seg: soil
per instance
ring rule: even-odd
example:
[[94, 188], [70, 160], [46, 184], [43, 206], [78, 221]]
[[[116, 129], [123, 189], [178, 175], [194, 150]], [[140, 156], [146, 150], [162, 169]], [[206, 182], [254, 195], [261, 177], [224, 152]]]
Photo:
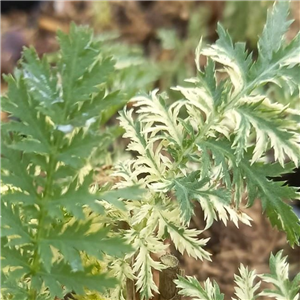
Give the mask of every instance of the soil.
[[[107, 1], [96, 2], [86, 1], [68, 1], [44, 2], [40, 1], [25, 11], [13, 9], [2, 15], [1, 24], [2, 43], [1, 48], [1, 73], [11, 73], [21, 55], [22, 47], [32, 45], [36, 48], [39, 55], [55, 51], [58, 47], [55, 37], [57, 29], [68, 32], [70, 21], [80, 24], [87, 24], [94, 27], [96, 34], [107, 30], [118, 30], [121, 34], [120, 40], [130, 44], [138, 44], [142, 46], [146, 55], [157, 60], [172, 58], [162, 48], [157, 37], [157, 31], [161, 28], [175, 29], [184, 43], [187, 32], [189, 19], [193, 11], [204, 9], [208, 12], [206, 23], [206, 41], [213, 42], [216, 38], [215, 32], [217, 21], [221, 19], [225, 8], [225, 2], [212, 1], [115, 1], [111, 2]], [[268, 260], [271, 252], [276, 253], [279, 249], [284, 249], [284, 254], [289, 255], [290, 271], [292, 277], [300, 271], [300, 247], [291, 248], [286, 241], [285, 235], [271, 227], [257, 200], [254, 206], [246, 210], [253, 219], [252, 228], [241, 224], [239, 230], [230, 222], [227, 227], [217, 221], [209, 230], [204, 232], [202, 237], [212, 237], [207, 246], [212, 255], [212, 262], [206, 262], [197, 261], [187, 256], [178, 256], [180, 264], [186, 275], [195, 275], [202, 282], [208, 277], [215, 280], [220, 286], [221, 291], [227, 295], [225, 299], [231, 299], [234, 293], [233, 276], [241, 263], [255, 269], [259, 273], [268, 272]], [[300, 29], [300, 2], [291, 2], [292, 8], [292, 14], [295, 21], [287, 36], [291, 39]], [[200, 208], [196, 206], [196, 214], [191, 223], [191, 227], [204, 228], [202, 212]], [[5, 92], [6, 86], [2, 81], [1, 91]], [[1, 114], [1, 120], [6, 118], [5, 114]], [[193, 57], [188, 58], [193, 62]]]

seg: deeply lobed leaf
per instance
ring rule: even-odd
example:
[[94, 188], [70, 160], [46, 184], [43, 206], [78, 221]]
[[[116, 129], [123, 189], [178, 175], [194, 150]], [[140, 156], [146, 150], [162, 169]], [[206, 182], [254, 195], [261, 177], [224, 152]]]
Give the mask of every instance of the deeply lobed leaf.
[[[56, 297], [63, 298], [65, 294], [72, 291], [83, 294], [86, 289], [102, 292], [116, 284], [116, 280], [107, 277], [104, 270], [95, 274], [95, 268], [99, 265], [96, 260], [87, 267], [82, 259], [84, 254], [102, 261], [105, 254], [109, 252], [112, 258], [123, 255], [132, 249], [117, 232], [110, 232], [102, 222], [105, 217], [105, 212], [100, 200], [104, 200], [108, 203], [118, 204], [120, 196], [139, 198], [142, 192], [136, 187], [119, 192], [92, 192], [91, 185], [94, 180], [91, 158], [97, 146], [105, 153], [113, 138], [112, 133], [101, 133], [99, 129], [100, 120], [110, 103], [119, 104], [120, 97], [115, 100], [116, 92], [111, 94], [107, 90], [106, 78], [114, 71], [113, 63], [109, 57], [104, 57], [99, 43], [94, 41], [92, 31], [84, 27], [78, 27], [72, 24], [69, 34], [59, 33], [59, 42], [61, 47], [59, 63], [54, 67], [49, 64], [45, 58], [39, 59], [33, 48], [25, 49], [22, 57], [20, 69], [16, 70], [14, 75], [4, 76], [8, 84], [8, 93], [3, 99], [3, 110], [11, 114], [14, 120], [2, 126], [2, 180], [5, 190], [1, 199], [3, 217], [2, 224], [2, 263], [5, 267], [2, 286], [4, 294], [10, 299], [52, 299]], [[91, 214], [91, 209], [102, 215]], [[11, 288], [16, 283], [16, 289]]]

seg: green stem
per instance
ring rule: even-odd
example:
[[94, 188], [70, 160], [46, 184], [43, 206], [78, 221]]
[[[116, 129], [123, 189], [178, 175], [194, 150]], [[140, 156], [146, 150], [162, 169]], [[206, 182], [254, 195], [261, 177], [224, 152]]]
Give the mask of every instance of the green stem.
[[[40, 200], [40, 212], [38, 220], [38, 224], [36, 236], [35, 241], [35, 248], [31, 265], [32, 274], [36, 274], [41, 268], [39, 251], [39, 244], [40, 240], [44, 237], [45, 231], [47, 227], [45, 223], [46, 218], [48, 213], [46, 208], [47, 204], [51, 199], [53, 184], [53, 175], [55, 171], [57, 164], [56, 154], [62, 139], [60, 136], [57, 141], [55, 149], [55, 153], [50, 155], [49, 165], [49, 169], [47, 171], [47, 181], [45, 186], [44, 195]], [[29, 300], [36, 300], [37, 295], [37, 291], [31, 288], [29, 292], [30, 297]]]
[[30, 289], [28, 296], [28, 300], [36, 300], [37, 294], [36, 290]]

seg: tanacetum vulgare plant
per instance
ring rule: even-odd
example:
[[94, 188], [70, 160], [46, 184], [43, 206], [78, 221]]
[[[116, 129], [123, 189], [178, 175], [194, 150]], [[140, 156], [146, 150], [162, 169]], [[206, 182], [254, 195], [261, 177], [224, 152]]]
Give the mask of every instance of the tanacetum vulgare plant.
[[[217, 284], [207, 279], [203, 286], [194, 277], [170, 277], [167, 285], [158, 287], [153, 278], [153, 270], [164, 272], [176, 259], [168, 254], [168, 242], [172, 242], [178, 251], [202, 260], [210, 260], [210, 253], [205, 249], [208, 239], [201, 239], [201, 233], [216, 221], [252, 224], [241, 200], [246, 193], [248, 208], [258, 199], [262, 202], [262, 206], [272, 225], [285, 232], [291, 245], [299, 244], [300, 230], [299, 220], [285, 201], [298, 198], [297, 190], [270, 179], [292, 170], [299, 162], [299, 125], [297, 121], [298, 111], [282, 104], [286, 100], [270, 98], [268, 88], [275, 83], [292, 94], [299, 93], [299, 68], [300, 34], [287, 45], [284, 36], [291, 22], [287, 20], [289, 7], [287, 2], [278, 2], [268, 14], [267, 22], [258, 43], [258, 58], [254, 60], [243, 43], [233, 44], [228, 33], [218, 24], [219, 40], [213, 46], [202, 46], [201, 41], [196, 50], [197, 77], [186, 80], [186, 85], [173, 88], [181, 96], [170, 105], [166, 104], [167, 96], [156, 91], [132, 99], [133, 108], [124, 110], [120, 115], [120, 123], [130, 141], [128, 148], [136, 157], [118, 165], [115, 170], [117, 181], [113, 190], [106, 186], [94, 189], [92, 157], [97, 153], [107, 153], [106, 149], [114, 137], [111, 130], [100, 131], [99, 126], [111, 105], [120, 105], [116, 92], [112, 93], [107, 85], [107, 76], [113, 77], [113, 62], [101, 52], [101, 44], [96, 43], [88, 29], [72, 25], [69, 34], [59, 33], [60, 50], [58, 63], [51, 67], [45, 59], [40, 60], [33, 49], [25, 49], [19, 70], [5, 78], [8, 83], [8, 93], [2, 100], [2, 109], [13, 116], [14, 120], [2, 126], [2, 182], [4, 189], [2, 197], [2, 295], [4, 299], [29, 300], [40, 300], [60, 298], [71, 292], [76, 299], [149, 299], [168, 285], [175, 292], [168, 299], [161, 294], [161, 300], [180, 299], [181, 294], [203, 300], [224, 300]], [[275, 290], [265, 290], [259, 294], [282, 300], [298, 300], [300, 274], [290, 281], [286, 259], [280, 252], [270, 257], [270, 274], [259, 275], [261, 279], [274, 285]], [[256, 273], [241, 265], [239, 274], [235, 276], [237, 300], [253, 300], [257, 298], [259, 284]], [[206, 226], [201, 230], [188, 228], [197, 201], [204, 211]], [[202, 71], [199, 61], [201, 55], [207, 56], [207, 64]], [[274, 151], [274, 162], [270, 162], [267, 154]]]
[[13, 121], [2, 124], [1, 177], [3, 192], [1, 199], [2, 224], [1, 235], [2, 295], [3, 299], [29, 300], [62, 298], [68, 293], [84, 294], [86, 289], [102, 292], [118, 283], [114, 278], [108, 278], [104, 268], [99, 262], [106, 252], [112, 258], [123, 257], [131, 248], [118, 233], [102, 220], [106, 218], [104, 207], [99, 200], [118, 203], [118, 197], [139, 197], [140, 192], [135, 187], [118, 191], [107, 191], [101, 187], [100, 191], [92, 192], [91, 185], [94, 181], [94, 171], [90, 161], [96, 149], [105, 156], [106, 149], [115, 138], [112, 130], [100, 131], [102, 117], [112, 105], [121, 105], [117, 92], [111, 93], [107, 87], [106, 79], [114, 72], [114, 64], [110, 57], [104, 56], [101, 50], [101, 43], [94, 42], [91, 30], [72, 24], [69, 35], [59, 32], [58, 37], [60, 46], [59, 61], [55, 66], [50, 66], [45, 58], [39, 59], [34, 49], [25, 49], [23, 55], [20, 68], [16, 70], [14, 75], [5, 76], [8, 86], [7, 95], [2, 98], [2, 109], [13, 116]]
[[[243, 208], [242, 195], [246, 193], [246, 206], [251, 207], [255, 200], [260, 202], [272, 225], [285, 232], [290, 245], [299, 244], [300, 226], [298, 218], [285, 201], [298, 198], [298, 194], [294, 188], [285, 186], [283, 182], [273, 182], [270, 178], [289, 172], [299, 164], [299, 124], [296, 120], [300, 112], [280, 103], [282, 99], [271, 99], [268, 95], [268, 87], [275, 84], [294, 93], [299, 93], [300, 34], [288, 44], [283, 37], [292, 21], [287, 21], [289, 6], [288, 2], [277, 2], [268, 14], [266, 23], [258, 43], [258, 57], [254, 60], [251, 53], [247, 52], [245, 43], [233, 44], [229, 35], [219, 23], [217, 31], [220, 38], [212, 46], [205, 46], [200, 42], [196, 50], [197, 77], [186, 80], [186, 85], [172, 88], [182, 94], [180, 99], [170, 105], [166, 104], [167, 96], [154, 91], [149, 95], [141, 95], [132, 99], [133, 109], [124, 109], [120, 116], [120, 123], [126, 131], [124, 137], [131, 139], [127, 149], [136, 154], [133, 159], [120, 164], [114, 175], [124, 178], [116, 186], [122, 188], [137, 184], [148, 190], [142, 201], [125, 201], [127, 214], [118, 215], [128, 226], [124, 234], [135, 250], [123, 260], [114, 261], [115, 274], [125, 283], [125, 278], [136, 279], [135, 285], [142, 299], [150, 299], [158, 289], [151, 274], [153, 269], [161, 271], [166, 267], [152, 257], [162, 255], [169, 248], [164, 242], [168, 237], [180, 253], [186, 253], [196, 259], [210, 260], [210, 254], [204, 249], [208, 239], [200, 239], [202, 231], [189, 228], [189, 222], [194, 213], [194, 203], [199, 202], [203, 210], [206, 222], [204, 230], [210, 227], [216, 219], [226, 224], [230, 220], [238, 226], [238, 221], [250, 225], [251, 219]], [[277, 286], [280, 292], [264, 292], [278, 299], [297, 299], [299, 275], [293, 283], [288, 283], [287, 267], [280, 254], [271, 258], [272, 275], [261, 277]], [[180, 277], [176, 282], [184, 295], [209, 300], [223, 298], [216, 285], [207, 281], [204, 290], [196, 280]], [[257, 288], [252, 286], [254, 274], [241, 266], [240, 277], [235, 277], [238, 284], [237, 297], [242, 300], [255, 299], [254, 292]], [[201, 54], [208, 59], [203, 71], [199, 64]], [[121, 285], [119, 290], [114, 299], [124, 299]], [[191, 293], [191, 285], [199, 293]], [[274, 152], [274, 161], [267, 155]], [[220, 72], [227, 74], [220, 79]], [[294, 288], [288, 293], [289, 284]]]

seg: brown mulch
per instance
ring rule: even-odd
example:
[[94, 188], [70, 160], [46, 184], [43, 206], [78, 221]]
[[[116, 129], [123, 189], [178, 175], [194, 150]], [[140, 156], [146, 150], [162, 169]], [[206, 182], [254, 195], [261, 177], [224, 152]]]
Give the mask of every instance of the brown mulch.
[[[207, 39], [213, 41], [216, 37], [215, 33], [216, 23], [221, 18], [224, 7], [224, 2], [218, 1], [177, 1], [171, 2], [155, 1], [94, 1], [62, 1], [52, 2], [48, 1], [28, 13], [14, 11], [2, 16], [1, 23], [2, 42], [1, 47], [1, 73], [10, 73], [18, 61], [23, 45], [34, 45], [40, 55], [51, 52], [56, 51], [58, 46], [55, 37], [56, 30], [59, 29], [68, 32], [70, 21], [80, 24], [89, 24], [94, 27], [96, 32], [102, 32], [106, 30], [118, 30], [121, 34], [121, 39], [129, 43], [138, 43], [143, 46], [147, 55], [159, 60], [163, 57], [161, 47], [157, 40], [157, 30], [162, 27], [175, 29], [184, 40], [189, 18], [192, 12], [202, 7], [210, 10], [208, 25]], [[258, 200], [255, 205], [247, 211], [253, 219], [252, 228], [241, 224], [239, 230], [230, 221], [227, 227], [217, 221], [210, 229], [203, 233], [203, 237], [212, 237], [207, 246], [212, 255], [212, 262], [197, 262], [193, 259], [186, 256], [180, 258], [181, 266], [184, 270], [186, 275], [195, 275], [200, 281], [204, 281], [208, 277], [217, 281], [220, 286], [221, 291], [227, 295], [225, 299], [230, 299], [234, 292], [233, 277], [241, 263], [252, 269], [256, 269], [257, 273], [268, 272], [268, 260], [271, 252], [275, 253], [284, 248], [284, 254], [289, 255], [290, 271], [292, 276], [300, 271], [300, 246], [293, 249], [287, 244], [285, 235], [272, 228], [262, 211]], [[300, 2], [291, 2], [293, 18], [296, 20], [288, 34], [289, 38], [293, 37], [300, 27]], [[200, 229], [204, 227], [201, 209], [197, 206], [196, 215], [191, 225]], [[1, 91], [5, 93], [6, 87], [2, 81]], [[1, 113], [1, 119], [5, 119], [6, 115]]]

